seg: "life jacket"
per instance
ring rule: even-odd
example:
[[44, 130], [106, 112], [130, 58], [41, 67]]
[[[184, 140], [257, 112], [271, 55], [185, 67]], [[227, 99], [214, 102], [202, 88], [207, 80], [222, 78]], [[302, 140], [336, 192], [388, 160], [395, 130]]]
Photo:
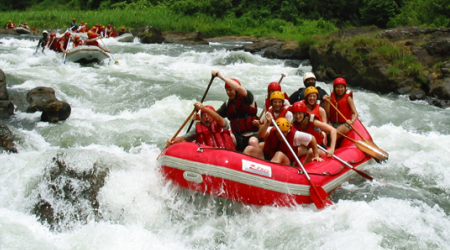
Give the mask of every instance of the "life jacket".
[[[265, 100], [265, 109], [266, 111], [269, 110], [269, 109], [272, 105], [270, 101], [270, 97], [268, 96]], [[289, 97], [285, 91], [284, 93], [285, 99], [288, 100], [289, 100]]]
[[353, 98], [353, 92], [350, 90], [348, 88], [342, 98], [338, 101], [337, 100], [334, 92], [331, 93], [330, 102], [344, 115], [346, 119], [345, 119], [336, 111], [334, 107], [330, 106], [330, 122], [335, 123], [345, 123], [347, 119], [351, 119], [353, 113], [348, 103], [348, 98], [349, 96]]
[[73, 45], [74, 47], [78, 47], [78, 46], [83, 44], [82, 40], [80, 39], [77, 40], [79, 41], [74, 41]]
[[85, 45], [97, 46], [100, 44], [96, 41], [92, 41], [94, 42], [85, 42]]
[[320, 128], [316, 128], [314, 125], [314, 119], [318, 119], [314, 114], [310, 114], [306, 128], [307, 129], [303, 129], [303, 128], [299, 122], [294, 122], [293, 125], [297, 130], [303, 132], [308, 133], [314, 136], [318, 145], [322, 145], [323, 141], [323, 136], [322, 131]]
[[219, 126], [216, 121], [212, 121], [210, 127], [208, 127], [199, 122], [196, 123], [196, 140], [198, 143], [207, 145], [212, 147], [221, 148], [225, 148], [233, 150], [236, 150], [229, 130], [228, 129], [224, 129]]
[[118, 35], [117, 36], [117, 31], [112, 31], [110, 37], [117, 37]]
[[254, 106], [248, 105], [244, 103], [242, 96], [237, 93], [234, 100], [228, 100], [227, 103], [226, 116], [230, 122], [230, 124], [232, 131], [237, 133], [254, 132], [258, 131], [258, 127], [254, 126], [253, 123], [254, 120], [260, 120], [257, 116], [257, 106], [256, 102], [253, 102]]
[[15, 27], [13, 23], [11, 22], [9, 22], [7, 26], [8, 29], [14, 29]]
[[286, 118], [286, 114], [289, 110], [290, 106], [284, 105], [283, 106], [278, 116], [275, 116], [274, 111], [272, 106], [268, 109], [268, 113], [269, 111], [273, 116], [275, 120], [279, 118]]
[[64, 36], [62, 37], [58, 40], [58, 49], [60, 49], [60, 42], [63, 41], [64, 45], [63, 43], [63, 47], [66, 51], [67, 50], [68, 44], [68, 40], [66, 40], [66, 39]]
[[54, 51], [56, 51], [60, 48], [59, 43], [57, 38], [52, 38], [54, 39], [50, 41], [50, 46], [49, 48]]
[[[319, 100], [317, 100], [316, 103], [311, 111], [309, 111], [310, 114], [314, 114], [316, 118], [320, 121], [322, 121], [322, 119], [320, 113], [321, 101]], [[307, 100], [302, 100], [303, 104], [304, 102], [307, 107], [308, 107]]]
[[88, 32], [88, 28], [86, 26], [82, 26], [79, 30], [80, 33], [84, 33]]
[[[269, 135], [265, 141], [264, 147], [263, 151], [265, 156], [266, 156], [270, 159], [272, 159], [276, 152], [279, 151], [283, 152], [289, 159], [291, 163], [296, 161], [295, 156], [291, 153], [290, 149], [286, 146], [286, 144], [283, 140], [279, 140], [276, 134], [276, 128], [272, 128]], [[298, 131], [293, 127], [292, 126], [286, 137], [286, 139], [293, 150], [294, 152], [298, 152], [298, 145], [297, 147], [293, 145], [295, 133]]]

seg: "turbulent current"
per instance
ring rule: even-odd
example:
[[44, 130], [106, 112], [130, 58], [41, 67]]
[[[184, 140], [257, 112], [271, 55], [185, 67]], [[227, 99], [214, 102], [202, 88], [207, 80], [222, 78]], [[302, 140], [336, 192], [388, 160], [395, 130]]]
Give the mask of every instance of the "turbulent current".
[[[282, 73], [287, 74], [280, 85], [289, 95], [302, 86], [302, 74], [312, 70], [307, 62], [265, 59], [260, 55], [227, 50], [239, 45], [230, 43], [215, 43], [208, 45], [192, 45], [122, 43], [106, 39], [104, 43], [119, 64], [81, 65], [70, 62], [62, 63], [61, 56], [49, 51], [35, 55], [38, 36], [19, 37], [0, 36], [0, 68], [5, 72], [9, 93], [16, 107], [15, 115], [1, 123], [8, 125], [16, 137], [17, 154], [2, 151], [0, 155], [0, 249], [199, 249], [450, 249], [450, 110], [433, 107], [421, 102], [410, 102], [406, 96], [382, 95], [351, 87], [360, 118], [378, 146], [389, 153], [389, 160], [382, 164], [372, 163], [364, 170], [376, 179], [371, 181], [356, 175], [330, 195], [334, 205], [319, 211], [314, 205], [300, 205], [293, 207], [262, 207], [245, 205], [180, 189], [164, 181], [158, 169], [157, 158], [167, 139], [172, 137], [192, 110], [193, 103], [201, 99], [211, 77], [211, 69], [217, 69], [225, 76], [239, 79], [243, 86], [254, 93], [258, 106], [262, 107], [268, 83], [279, 80]], [[25, 94], [39, 85], [55, 89], [57, 98], [69, 103], [72, 108], [71, 116], [65, 121], [54, 124], [40, 121], [40, 113], [26, 113]], [[62, 164], [80, 179], [96, 171], [106, 173], [94, 205], [87, 194], [76, 190], [90, 190], [72, 174], [56, 179], [52, 177], [51, 169]], [[206, 103], [217, 108], [227, 99], [222, 80], [215, 79], [206, 98]], [[42, 220], [35, 207], [38, 203], [50, 205], [57, 221]], [[70, 183], [71, 197], [59, 190], [61, 183]], [[330, 82], [318, 82], [319, 86], [330, 92]]]

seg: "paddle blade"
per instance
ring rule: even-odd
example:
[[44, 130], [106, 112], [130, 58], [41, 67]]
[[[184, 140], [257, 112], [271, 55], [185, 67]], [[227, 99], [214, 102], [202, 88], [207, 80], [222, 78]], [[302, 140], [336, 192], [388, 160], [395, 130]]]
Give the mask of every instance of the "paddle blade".
[[33, 31], [36, 31], [36, 29], [34, 28], [29, 28]]
[[374, 147], [364, 142], [354, 140], [355, 144], [360, 150], [376, 159], [376, 160], [381, 162], [386, 160], [388, 159], [388, 155], [385, 154], [376, 147]]
[[119, 65], [119, 62], [117, 61], [114, 62], [116, 63], [114, 64]]
[[389, 154], [380, 148], [372, 141], [368, 140], [364, 138], [363, 137], [364, 142], [371, 147], [375, 149], [381, 154], [388, 159], [389, 155]]
[[311, 184], [310, 191], [311, 198], [313, 202], [318, 209], [322, 209], [327, 206], [329, 206], [333, 204], [331, 200], [325, 190], [320, 186]]

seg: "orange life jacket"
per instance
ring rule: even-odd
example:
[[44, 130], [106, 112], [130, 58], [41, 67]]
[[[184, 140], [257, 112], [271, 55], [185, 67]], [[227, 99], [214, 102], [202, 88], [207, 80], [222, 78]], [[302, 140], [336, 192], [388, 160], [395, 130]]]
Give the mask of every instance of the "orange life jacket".
[[347, 119], [351, 119], [353, 114], [349, 104], [348, 103], [348, 98], [349, 96], [353, 98], [353, 93], [351, 90], [347, 89], [343, 97], [338, 101], [337, 100], [334, 92], [331, 93], [330, 102], [344, 115], [346, 119], [345, 119], [336, 111], [334, 107], [330, 107], [330, 122], [335, 123], [345, 123]]
[[232, 139], [230, 133], [229, 129], [224, 129], [219, 126], [216, 121], [213, 121], [209, 127], [206, 126], [199, 122], [196, 123], [196, 141], [199, 143], [218, 148], [225, 148], [233, 150], [236, 150]]
[[[276, 152], [279, 151], [283, 152], [289, 159], [292, 163], [296, 161], [295, 157], [291, 152], [284, 141], [280, 141], [277, 136], [276, 133], [276, 128], [272, 128], [268, 137], [265, 141], [263, 152], [264, 152], [264, 155], [270, 159], [272, 159]], [[298, 147], [297, 147], [293, 145], [295, 133], [298, 131], [293, 127], [292, 126], [286, 137], [287, 140], [294, 152], [298, 152]]]
[[60, 49], [60, 46], [57, 38], [55, 37], [52, 39], [54, 40], [50, 40], [50, 46], [49, 48], [54, 51], [58, 51], [56, 50]]
[[286, 118], [286, 114], [289, 110], [290, 106], [284, 105], [283, 106], [278, 116], [275, 116], [274, 111], [272, 106], [268, 109], [268, 113], [269, 111], [273, 116], [275, 120], [279, 118]]
[[[322, 119], [320, 113], [321, 101], [319, 100], [318, 99], [312, 110], [308, 112], [311, 114], [314, 114], [316, 118], [320, 121], [322, 121]], [[308, 105], [306, 101], [307, 100], [302, 100], [302, 103], [303, 101], [308, 108]]]

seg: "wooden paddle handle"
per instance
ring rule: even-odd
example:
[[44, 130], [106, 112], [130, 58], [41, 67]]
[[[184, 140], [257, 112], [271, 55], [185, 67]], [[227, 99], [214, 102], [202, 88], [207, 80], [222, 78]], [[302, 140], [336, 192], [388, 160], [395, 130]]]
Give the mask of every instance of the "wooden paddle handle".
[[[340, 109], [336, 109], [338, 108], [330, 102], [332, 101], [327, 101], [342, 117], [343, 118], [347, 121], [348, 119], [338, 110]], [[351, 128], [363, 139], [365, 140], [365, 139], [355, 128], [352, 124], [350, 124]]]

